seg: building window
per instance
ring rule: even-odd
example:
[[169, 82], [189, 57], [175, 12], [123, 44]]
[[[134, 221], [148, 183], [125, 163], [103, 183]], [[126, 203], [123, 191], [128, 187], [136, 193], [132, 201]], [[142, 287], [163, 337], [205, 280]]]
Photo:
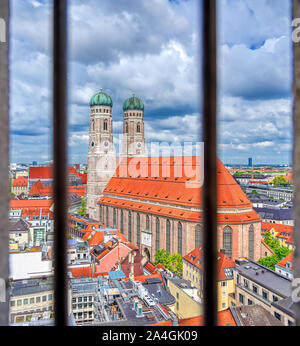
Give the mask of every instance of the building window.
[[125, 133], [128, 133], [128, 123], [126, 121], [125, 126]]
[[101, 205], [99, 209], [100, 217], [100, 221], [103, 222], [103, 209]]
[[137, 246], [140, 247], [140, 214], [137, 214]]
[[24, 305], [28, 305], [28, 299], [24, 299], [23, 303]]
[[132, 227], [131, 222], [131, 213], [129, 210], [128, 215], [128, 240], [131, 241], [132, 239], [131, 240], [132, 236], [132, 232], [131, 225]]
[[138, 123], [137, 126], [137, 133], [138, 133], [142, 132], [140, 130], [140, 123]]
[[166, 251], [170, 253], [170, 222], [168, 219], [166, 222]]
[[123, 227], [124, 226], [123, 219], [123, 210], [121, 210], [120, 217], [120, 230], [123, 235], [124, 230]]
[[249, 238], [248, 240], [249, 254], [249, 259], [253, 260], [254, 258], [254, 228], [252, 224], [249, 229], [249, 236], [248, 234]]
[[226, 287], [227, 286], [227, 282], [226, 281], [222, 281], [221, 284], [222, 287]]
[[266, 300], [268, 300], [268, 293], [267, 292], [263, 290], [262, 293], [263, 298]]
[[178, 230], [177, 228], [178, 234], [177, 233], [178, 242], [178, 252], [181, 256], [182, 254], [182, 226], [181, 222], [178, 222]]
[[248, 288], [249, 284], [248, 280], [244, 279], [244, 287]]
[[150, 219], [148, 215], [146, 215], [146, 230], [150, 231]]
[[248, 305], [253, 305], [253, 301], [249, 299], [248, 300]]
[[278, 301], [278, 297], [277, 297], [273, 295], [273, 302], [277, 302]]
[[93, 119], [92, 121], [92, 131], [96, 130], [95, 129], [95, 123]]
[[107, 205], [106, 207], [106, 227], [110, 226], [109, 225], [109, 209]]
[[36, 297], [36, 303], [40, 303], [41, 299], [41, 297]]
[[231, 258], [232, 256], [232, 231], [230, 227], [226, 226], [223, 232], [223, 247], [227, 256]]
[[196, 248], [202, 245], [202, 237], [201, 226], [199, 223], [197, 226], [196, 224], [195, 231], [195, 248]]
[[239, 294], [239, 302], [242, 304], [244, 304], [244, 296], [241, 294]]
[[116, 213], [116, 208], [114, 208], [113, 211], [113, 227], [116, 227], [116, 218], [117, 220]]
[[103, 130], [106, 131], [108, 130], [108, 127], [107, 120], [104, 120], [103, 126]]
[[34, 298], [30, 298], [30, 304], [34, 304]]
[[156, 219], [156, 250], [157, 252], [160, 248], [160, 221], [158, 217]]
[[15, 306], [15, 301], [13, 299], [11, 302], [10, 300], [10, 305], [11, 307]]
[[46, 296], [42, 296], [42, 300], [44, 303], [47, 299], [47, 296], [45, 295]]
[[253, 285], [253, 292], [257, 294], [258, 290], [257, 286]]
[[281, 315], [279, 313], [275, 312], [274, 311], [274, 316], [279, 320], [281, 320]]

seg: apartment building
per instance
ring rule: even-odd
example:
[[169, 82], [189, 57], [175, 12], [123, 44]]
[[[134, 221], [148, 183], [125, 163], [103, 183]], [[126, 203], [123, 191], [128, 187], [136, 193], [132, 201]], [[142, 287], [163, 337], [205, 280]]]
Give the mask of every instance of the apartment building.
[[32, 318], [37, 319], [45, 318], [45, 314], [53, 317], [53, 277], [46, 278], [41, 278], [16, 281], [12, 282], [9, 292], [10, 300], [10, 306], [9, 319], [10, 323], [30, 322]]
[[[230, 295], [231, 306], [252, 305], [259, 305], [263, 307], [285, 325], [293, 325], [295, 322], [294, 315], [292, 311], [292, 307], [287, 304], [290, 300], [292, 287], [290, 279], [279, 274], [274, 271], [259, 264], [253, 261], [249, 261], [236, 267], [234, 273], [235, 289], [235, 293]], [[289, 309], [285, 308], [288, 306]]]

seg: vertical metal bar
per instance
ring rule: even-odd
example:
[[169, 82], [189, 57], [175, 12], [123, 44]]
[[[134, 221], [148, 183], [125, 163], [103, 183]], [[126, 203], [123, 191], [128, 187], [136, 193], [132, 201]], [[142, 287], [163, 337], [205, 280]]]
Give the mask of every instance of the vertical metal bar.
[[65, 0], [53, 0], [53, 145], [54, 173], [54, 248], [55, 274], [55, 285], [54, 289], [55, 295], [55, 324], [61, 326], [67, 324], [67, 284], [66, 269], [67, 265], [66, 256], [66, 241], [67, 219], [67, 157], [66, 140], [67, 136], [66, 129], [66, 103], [67, 97], [66, 92], [66, 53], [67, 41], [66, 34], [67, 6]]
[[8, 221], [9, 199], [9, 177], [8, 173], [9, 159], [9, 124], [8, 120], [9, 102], [9, 62], [8, 58], [9, 48], [9, 0], [1, 0], [0, 3], [0, 125], [0, 158], [1, 156], [0, 165], [0, 242], [0, 325], [4, 326], [8, 324], [8, 297], [7, 292], [8, 270], [8, 258], [9, 254], [8, 249]]
[[[293, 162], [293, 171], [294, 193], [294, 215], [295, 219], [294, 236], [295, 244], [296, 248], [294, 254], [294, 276], [298, 281], [300, 277], [300, 232], [298, 231], [300, 223], [300, 42], [294, 42], [293, 47], [293, 79], [294, 77], [293, 86], [294, 101], [293, 108], [294, 129]], [[300, 18], [300, 0], [293, 0], [293, 18]], [[296, 308], [296, 322], [299, 327], [300, 323], [300, 302], [295, 304]], [[295, 283], [299, 286], [299, 283]]]
[[217, 325], [217, 242], [217, 182], [216, 171], [217, 167], [216, 152], [217, 137], [216, 132], [217, 124], [216, 120], [217, 102], [216, 58], [216, 0], [203, 0], [202, 16], [203, 24], [203, 86], [203, 130], [204, 152], [204, 173], [203, 206], [204, 238], [203, 246], [204, 258], [204, 324], [210, 326]]

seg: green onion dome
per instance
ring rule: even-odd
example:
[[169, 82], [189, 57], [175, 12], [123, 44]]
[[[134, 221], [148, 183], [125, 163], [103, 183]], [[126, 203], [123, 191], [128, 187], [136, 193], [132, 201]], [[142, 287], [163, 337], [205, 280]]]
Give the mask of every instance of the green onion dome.
[[90, 107], [95, 106], [108, 106], [112, 107], [113, 105], [113, 104], [112, 100], [110, 96], [103, 92], [101, 87], [100, 92], [99, 92], [93, 95], [89, 103]]
[[142, 101], [138, 98], [134, 96], [134, 93], [133, 96], [125, 100], [125, 102], [123, 104], [123, 111], [132, 110], [139, 110], [144, 111], [144, 105]]

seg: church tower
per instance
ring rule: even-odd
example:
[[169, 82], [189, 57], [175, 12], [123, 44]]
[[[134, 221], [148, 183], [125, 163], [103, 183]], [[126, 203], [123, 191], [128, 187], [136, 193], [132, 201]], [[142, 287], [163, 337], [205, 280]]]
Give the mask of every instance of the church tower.
[[114, 173], [115, 169], [115, 155], [113, 143], [112, 118], [112, 107], [113, 105], [111, 97], [101, 90], [93, 96], [90, 101], [90, 119], [89, 144], [87, 178], [87, 198], [86, 209], [89, 217], [98, 220], [100, 217], [97, 203], [108, 182]]
[[128, 157], [145, 156], [145, 148], [144, 125], [144, 105], [142, 101], [133, 95], [133, 96], [125, 100], [123, 104], [123, 114], [124, 118], [123, 125], [123, 138], [122, 157]]

